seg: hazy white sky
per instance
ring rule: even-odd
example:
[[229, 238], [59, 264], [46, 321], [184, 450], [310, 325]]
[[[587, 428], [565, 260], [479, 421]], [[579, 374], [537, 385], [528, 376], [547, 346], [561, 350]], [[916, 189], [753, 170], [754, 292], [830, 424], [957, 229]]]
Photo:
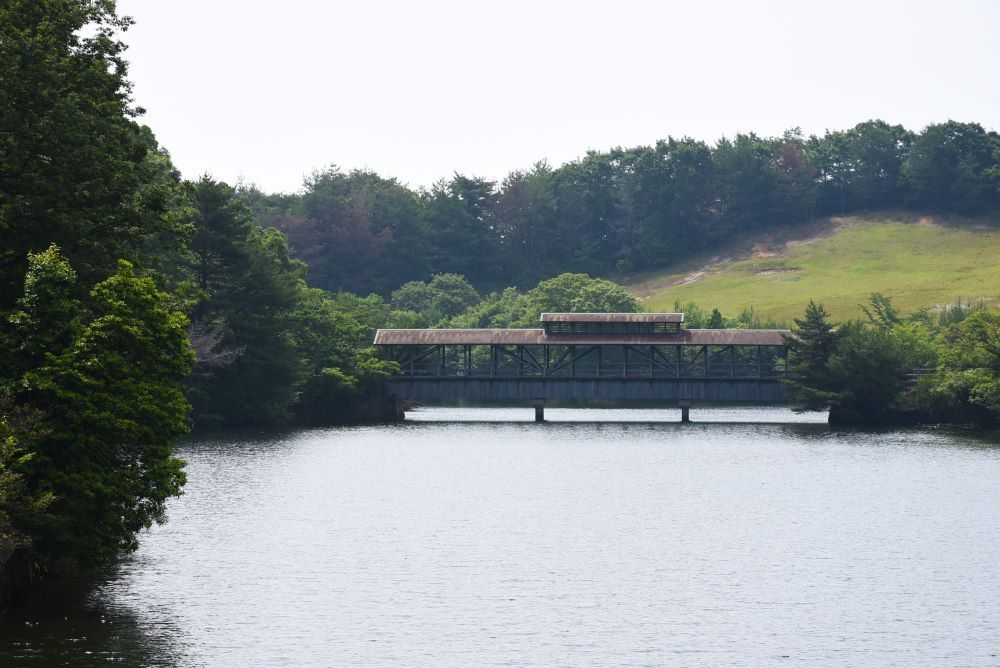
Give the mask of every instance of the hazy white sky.
[[230, 183], [241, 177], [269, 191], [296, 191], [310, 171], [335, 163], [345, 169], [368, 168], [417, 188], [457, 172], [496, 178], [545, 158], [555, 166], [595, 149], [654, 143], [659, 137], [687, 135], [709, 141], [744, 130], [770, 136], [799, 125], [807, 134], [845, 128], [875, 116], [914, 129], [951, 118], [1000, 129], [1000, 0], [734, 1], [671, 2], [506, 0], [502, 1], [119, 0], [119, 11], [138, 21], [125, 35], [137, 102], [148, 110], [144, 118], [187, 178], [207, 172]]

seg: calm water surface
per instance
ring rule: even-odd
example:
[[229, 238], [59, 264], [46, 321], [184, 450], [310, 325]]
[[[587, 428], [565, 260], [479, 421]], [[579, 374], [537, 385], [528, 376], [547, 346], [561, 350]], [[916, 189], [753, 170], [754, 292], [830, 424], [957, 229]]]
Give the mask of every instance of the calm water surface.
[[692, 410], [693, 425], [676, 425], [677, 411], [547, 410], [548, 424], [532, 424], [530, 409], [425, 409], [403, 426], [341, 428], [274, 434], [219, 434], [189, 439], [179, 447], [190, 477], [184, 496], [169, 503], [169, 521], [146, 534], [141, 548], [87, 593], [52, 592], [0, 621], [0, 665], [301, 666], [1000, 666], [1000, 446], [993, 437], [943, 430], [831, 432], [819, 416], [804, 417], [774, 410]]

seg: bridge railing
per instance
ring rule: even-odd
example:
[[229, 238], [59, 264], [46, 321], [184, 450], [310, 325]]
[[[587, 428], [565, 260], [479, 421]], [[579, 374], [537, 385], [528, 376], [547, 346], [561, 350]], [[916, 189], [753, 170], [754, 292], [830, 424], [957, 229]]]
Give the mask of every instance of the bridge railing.
[[420, 378], [576, 378], [777, 379], [786, 375], [785, 348], [777, 346], [539, 346], [440, 345], [436, 346], [407, 346], [395, 353], [403, 377]]

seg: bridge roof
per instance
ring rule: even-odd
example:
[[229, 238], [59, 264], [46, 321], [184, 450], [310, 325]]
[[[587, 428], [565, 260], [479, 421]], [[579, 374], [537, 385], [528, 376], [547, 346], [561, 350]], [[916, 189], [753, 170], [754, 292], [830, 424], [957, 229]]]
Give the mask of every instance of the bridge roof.
[[541, 313], [540, 322], [575, 322], [598, 323], [682, 323], [684, 319], [684, 313]]
[[739, 329], [720, 330], [700, 329], [681, 330], [679, 334], [671, 336], [630, 334], [563, 334], [548, 336], [543, 329], [378, 329], [374, 341], [376, 345], [661, 345], [766, 346], [784, 346], [783, 336], [789, 334], [789, 330]]

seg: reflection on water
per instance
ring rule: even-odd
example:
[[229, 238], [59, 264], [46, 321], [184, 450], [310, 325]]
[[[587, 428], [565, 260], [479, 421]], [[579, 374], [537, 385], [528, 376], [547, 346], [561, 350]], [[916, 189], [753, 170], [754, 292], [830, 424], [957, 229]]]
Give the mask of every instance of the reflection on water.
[[724, 413], [692, 409], [693, 425], [679, 425], [661, 411], [546, 410], [547, 425], [533, 425], [531, 409], [514, 409], [422, 409], [405, 425], [312, 430], [289, 433], [220, 433], [189, 439], [179, 449], [189, 463], [186, 495], [171, 502], [169, 522], [146, 535], [141, 548], [86, 594], [56, 593], [0, 620], [0, 665], [399, 665], [681, 665], [1000, 666], [1000, 518], [997, 511], [1000, 452], [993, 437], [943, 430], [832, 431], [815, 414], [799, 424], [773, 424], [790, 416], [765, 409]]
[[106, 666], [111, 664], [164, 667], [181, 665], [174, 642], [183, 635], [168, 616], [158, 621], [159, 628], [146, 629], [129, 607], [121, 605], [112, 596], [114, 576], [107, 580], [101, 579], [95, 589], [94, 582], [63, 582], [53, 583], [27, 600], [23, 607], [0, 617], [0, 666]]

